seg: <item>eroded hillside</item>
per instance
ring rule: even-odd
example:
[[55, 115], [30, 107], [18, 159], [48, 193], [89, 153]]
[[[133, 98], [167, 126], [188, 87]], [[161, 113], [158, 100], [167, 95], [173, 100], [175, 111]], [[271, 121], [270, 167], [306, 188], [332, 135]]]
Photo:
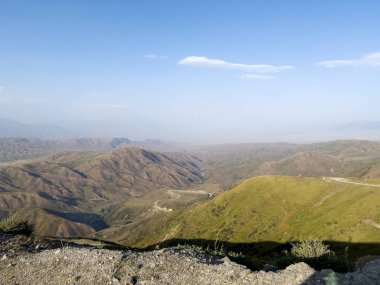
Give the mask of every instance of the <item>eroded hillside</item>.
[[[109, 206], [134, 198], [140, 197], [147, 193], [164, 188], [181, 188], [193, 184], [198, 184], [203, 181], [197, 158], [188, 155], [176, 154], [164, 154], [133, 148], [119, 148], [113, 151], [104, 153], [92, 152], [68, 152], [56, 154], [42, 159], [31, 162], [0, 166], [0, 205], [3, 212], [20, 210], [20, 213], [34, 223], [41, 234], [47, 233], [40, 224], [46, 223], [46, 227], [58, 218], [63, 218], [68, 223], [81, 223], [83, 229], [74, 234], [78, 235], [85, 235], [89, 233], [89, 229], [85, 225], [89, 226], [96, 230], [100, 230], [85, 220], [92, 220], [94, 215], [100, 218], [100, 214]], [[66, 233], [74, 233], [75, 231], [62, 230], [62, 236]], [[50, 227], [49, 234], [54, 234]], [[50, 216], [43, 215], [46, 211]], [[47, 217], [54, 217], [53, 220], [46, 218]]]

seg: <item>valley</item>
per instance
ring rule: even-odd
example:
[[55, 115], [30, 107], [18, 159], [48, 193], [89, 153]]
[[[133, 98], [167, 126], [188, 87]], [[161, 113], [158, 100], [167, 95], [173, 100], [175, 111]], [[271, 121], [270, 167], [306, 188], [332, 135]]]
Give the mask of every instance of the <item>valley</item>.
[[[183, 154], [162, 154], [129, 147], [121, 148], [108, 152], [68, 151], [62, 152], [32, 161], [14, 163], [0, 166], [0, 208], [3, 215], [10, 212], [19, 214], [35, 225], [38, 234], [47, 235], [87, 235], [100, 229], [92, 226], [91, 222], [95, 215], [104, 227], [108, 226], [104, 219], [110, 208], [124, 201], [139, 198], [155, 190], [166, 188], [182, 188], [189, 185], [202, 183], [202, 178], [197, 159], [191, 156]], [[54, 225], [65, 228], [54, 231], [54, 227], [47, 226], [54, 220]]]
[[312, 144], [251, 144], [192, 147], [159, 151], [118, 144], [116, 148], [107, 149], [89, 150], [85, 149], [90, 145], [98, 144], [99, 140], [87, 139], [82, 149], [59, 149], [48, 155], [32, 159], [0, 164], [0, 216], [16, 214], [34, 225], [36, 234], [43, 236], [72, 237], [89, 237], [112, 241], [127, 246], [142, 248], [160, 245], [167, 245], [181, 241], [188, 243], [222, 243], [226, 246], [236, 244], [245, 246], [259, 244], [268, 251], [291, 241], [315, 238], [330, 242], [351, 243], [374, 243], [378, 241], [380, 218], [380, 176], [378, 170], [380, 163], [380, 143], [368, 141], [340, 141]]

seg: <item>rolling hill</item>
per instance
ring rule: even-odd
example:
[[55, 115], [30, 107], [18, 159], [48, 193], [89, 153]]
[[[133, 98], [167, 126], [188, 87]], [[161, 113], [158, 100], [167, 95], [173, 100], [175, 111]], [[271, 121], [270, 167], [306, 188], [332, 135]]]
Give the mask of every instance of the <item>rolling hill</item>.
[[270, 143], [250, 144], [220, 145], [204, 146], [192, 149], [192, 153], [203, 161], [203, 170], [206, 178], [209, 183], [220, 183], [226, 190], [241, 180], [247, 179], [253, 176], [268, 175], [281, 175], [318, 177], [323, 175], [330, 176], [348, 176], [361, 177], [369, 165], [373, 165], [380, 160], [380, 142], [374, 141], [348, 140], [306, 144]]
[[[135, 232], [135, 227], [139, 228], [142, 220], [160, 218], [163, 213], [171, 211], [175, 212], [206, 200], [252, 176], [273, 175], [283, 175], [299, 177], [314, 177], [331, 176], [365, 178], [380, 178], [380, 143], [367, 141], [339, 141], [311, 144], [248, 144], [212, 146], [193, 148], [179, 153], [159, 152], [136, 148], [131, 145], [137, 144], [169, 150], [179, 145], [151, 140], [136, 143], [125, 138], [97, 139], [46, 140], [15, 138], [2, 138], [0, 142], [0, 156], [25, 158], [28, 154], [37, 155], [52, 153], [46, 157], [0, 164], [0, 216], [4, 216], [11, 212], [18, 212], [36, 225], [40, 234], [51, 234], [59, 230], [46, 227], [48, 221], [55, 220], [54, 224], [63, 224], [60, 229], [60, 234], [80, 235], [91, 235], [108, 227], [118, 227], [109, 230], [111, 239], [114, 235], [112, 231], [119, 232], [122, 237], [128, 232]], [[279, 179], [279, 187], [284, 183]], [[98, 151], [89, 151], [85, 149], [95, 149]], [[174, 192], [180, 188], [182, 192]]]
[[16, 160], [34, 159], [58, 152], [68, 150], [80, 150], [105, 151], [115, 149], [120, 147], [133, 146], [149, 150], [163, 152], [184, 152], [186, 146], [182, 144], [155, 140], [132, 141], [127, 138], [78, 138], [55, 140], [51, 140], [36, 138], [14, 137], [0, 137], [0, 163], [18, 161]]
[[337, 158], [333, 156], [319, 153], [315, 152], [298, 152], [294, 154], [284, 158], [275, 161], [267, 162], [263, 163], [258, 169], [258, 173], [268, 175], [278, 175], [301, 176], [308, 176], [306, 177], [314, 176], [318, 177], [323, 176], [339, 176], [344, 175], [344, 166], [342, 161]]
[[47, 140], [35, 138], [15, 138], [9, 137], [7, 138], [0, 138], [0, 162], [10, 162], [18, 160], [32, 159], [45, 156], [57, 152], [65, 150], [85, 150], [102, 151], [111, 150], [118, 147], [130, 144], [130, 140], [126, 138], [83, 138], [59, 140]]
[[[119, 148], [109, 152], [70, 151], [58, 153], [44, 158], [28, 162], [21, 162], [0, 166], [0, 207], [2, 211], [22, 211], [23, 216], [28, 216], [29, 221], [36, 225], [37, 229], [42, 229], [41, 223], [45, 223], [46, 214], [64, 219], [70, 227], [74, 226], [67, 221], [75, 222], [91, 226], [95, 230], [100, 230], [92, 225], [94, 214], [99, 215], [109, 207], [133, 198], [137, 198], [156, 190], [164, 188], [182, 188], [189, 185], [202, 183], [203, 179], [198, 164], [199, 160], [189, 155], [179, 154], [162, 154], [131, 147]], [[61, 229], [62, 233], [73, 233], [75, 230]], [[89, 232], [87, 228], [76, 233], [78, 234]], [[41, 230], [39, 234], [45, 234], [47, 231]], [[27, 214], [25, 209], [30, 209]]]
[[127, 245], [143, 247], [172, 239], [183, 239], [187, 240], [196, 239], [215, 240], [233, 243], [275, 242], [280, 243], [295, 240], [314, 238], [326, 240], [353, 242], [378, 242], [380, 231], [380, 185], [374, 184], [367, 185], [364, 180], [356, 180], [357, 184], [352, 184], [349, 179], [343, 181], [330, 179], [316, 178], [304, 178], [281, 176], [264, 176], [247, 179], [232, 189], [225, 192], [213, 199], [185, 209], [164, 214], [153, 220], [146, 220], [135, 226], [133, 231], [124, 232], [123, 227], [105, 230], [102, 236]]

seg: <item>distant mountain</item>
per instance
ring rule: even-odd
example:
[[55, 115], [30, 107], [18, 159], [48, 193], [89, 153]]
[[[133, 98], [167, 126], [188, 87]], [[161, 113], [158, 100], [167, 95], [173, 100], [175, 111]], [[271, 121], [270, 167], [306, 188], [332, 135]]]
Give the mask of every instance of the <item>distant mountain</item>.
[[100, 151], [111, 150], [115, 148], [131, 144], [130, 140], [126, 138], [79, 138], [60, 140], [47, 140], [35, 138], [0, 138], [0, 162], [10, 162], [18, 160], [31, 159], [48, 155], [58, 151], [69, 150], [87, 150]]
[[31, 159], [41, 157], [58, 151], [67, 150], [84, 150], [103, 151], [128, 146], [134, 146], [150, 150], [164, 152], [184, 152], [186, 149], [186, 145], [178, 143], [168, 142], [156, 140], [132, 141], [127, 138], [84, 138], [56, 139], [52, 140], [37, 138], [13, 137], [0, 137], [0, 163], [5, 162], [10, 162], [18, 160]]
[[0, 137], [23, 137], [30, 138], [53, 139], [59, 139], [73, 137], [73, 134], [61, 127], [53, 125], [45, 124], [27, 124], [23, 123], [13, 120], [2, 118], [0, 118]]
[[[371, 165], [380, 160], [380, 142], [374, 141], [352, 140], [343, 140], [309, 144], [269, 143], [261, 143], [228, 145], [204, 146], [191, 150], [194, 155], [200, 158], [203, 162], [203, 169], [206, 178], [209, 183], [220, 183], [227, 189], [242, 180], [253, 176], [264, 175], [268, 175], [317, 176], [348, 176], [363, 177], [366, 168]], [[372, 171], [372, 177], [378, 172]]]
[[294, 154], [276, 161], [266, 162], [259, 167], [258, 172], [267, 175], [273, 174], [280, 175], [303, 176], [315, 176], [319, 177], [324, 176], [340, 176], [344, 173], [344, 169], [343, 162], [337, 158], [333, 156], [319, 153], [315, 152], [298, 152]]

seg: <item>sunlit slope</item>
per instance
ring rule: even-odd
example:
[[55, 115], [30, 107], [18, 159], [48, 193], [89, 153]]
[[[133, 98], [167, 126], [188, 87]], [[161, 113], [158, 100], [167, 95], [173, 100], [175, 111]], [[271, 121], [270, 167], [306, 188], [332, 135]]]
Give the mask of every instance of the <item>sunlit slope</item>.
[[166, 214], [155, 220], [143, 222], [132, 231], [126, 232], [116, 231], [113, 239], [126, 244], [137, 246], [145, 246], [172, 238], [195, 239], [205, 239], [234, 242], [242, 242], [273, 241], [284, 242], [292, 240], [310, 238], [319, 238], [325, 240], [331, 240], [361, 242], [380, 242], [380, 187], [359, 185], [317, 178], [303, 178], [280, 176], [262, 176], [243, 181], [241, 184], [211, 200], [184, 210]]
[[272, 161], [263, 163], [260, 167], [258, 172], [267, 175], [282, 175], [299, 176], [297, 175], [312, 177], [339, 175], [344, 174], [344, 165], [342, 161], [333, 156], [319, 153], [315, 152], [299, 152], [295, 154], [276, 161]]

